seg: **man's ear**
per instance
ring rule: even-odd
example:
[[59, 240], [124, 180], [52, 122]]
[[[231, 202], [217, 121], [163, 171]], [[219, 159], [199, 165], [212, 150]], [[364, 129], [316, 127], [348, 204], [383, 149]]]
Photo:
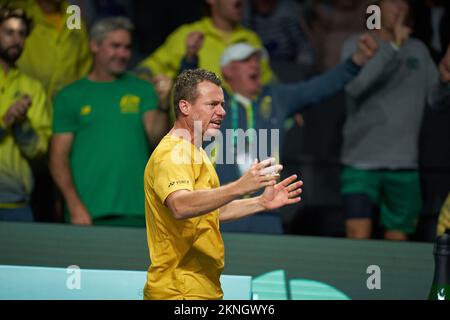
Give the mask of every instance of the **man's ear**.
[[185, 100], [180, 100], [178, 106], [182, 115], [188, 116], [190, 112], [190, 108], [191, 106], [189, 102]]

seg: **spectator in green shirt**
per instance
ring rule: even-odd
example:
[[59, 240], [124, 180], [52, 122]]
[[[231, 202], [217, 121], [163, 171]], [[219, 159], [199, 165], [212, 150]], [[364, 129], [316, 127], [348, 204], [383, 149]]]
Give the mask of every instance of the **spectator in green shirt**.
[[69, 85], [60, 91], [54, 102], [53, 137], [51, 147], [50, 166], [53, 177], [65, 199], [71, 224], [83, 225], [108, 224], [126, 226], [145, 226], [143, 183], [142, 178], [152, 145], [156, 145], [167, 130], [167, 114], [158, 108], [158, 99], [154, 87], [149, 83], [126, 72], [127, 65], [131, 57], [131, 38], [132, 24], [128, 19], [120, 17], [102, 19], [92, 27], [90, 47], [94, 58], [93, 70], [87, 76]]

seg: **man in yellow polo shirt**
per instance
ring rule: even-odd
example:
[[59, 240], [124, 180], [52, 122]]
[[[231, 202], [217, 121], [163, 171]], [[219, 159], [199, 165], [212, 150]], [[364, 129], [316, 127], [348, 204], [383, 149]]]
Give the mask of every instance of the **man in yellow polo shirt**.
[[28, 39], [22, 55], [18, 61], [18, 67], [26, 74], [41, 81], [46, 91], [48, 98], [52, 99], [58, 90], [64, 86], [79, 79], [88, 73], [92, 63], [87, 32], [85, 24], [81, 22], [80, 29], [69, 29], [66, 22], [71, 15], [67, 10], [69, 3], [64, 0], [0, 0], [0, 2], [9, 2], [11, 6], [24, 9], [29, 17], [33, 19], [34, 28]]
[[27, 36], [30, 32], [31, 22], [22, 10], [14, 10], [4, 7], [0, 7], [0, 220], [15, 221], [33, 221], [33, 215], [29, 205], [30, 197], [33, 186], [33, 176], [28, 161], [37, 157], [46, 152], [50, 135], [50, 115], [46, 103], [46, 96], [41, 84], [37, 81], [25, 75], [17, 68], [15, 63], [20, 56]]
[[[263, 211], [273, 210], [282, 206], [299, 202], [302, 182], [294, 175], [279, 183], [275, 182], [282, 165], [274, 165], [273, 159], [256, 162], [240, 179], [221, 187], [217, 174], [206, 153], [201, 147], [203, 139], [220, 134], [220, 125], [226, 113], [224, 109], [224, 95], [220, 81], [214, 73], [202, 69], [186, 70], [177, 77], [174, 87], [173, 102], [177, 119], [172, 129], [162, 140], [153, 153], [145, 169], [144, 177], [147, 235], [151, 261], [144, 290], [144, 299], [223, 299], [223, 294], [219, 279], [224, 266], [224, 247], [218, 223], [236, 220]], [[266, 188], [263, 194], [254, 198], [239, 199], [257, 191], [262, 188]]]
[[[240, 42], [245, 42], [257, 48], [262, 48], [262, 44], [260, 39], [257, 34], [241, 25], [244, 1], [240, 0], [205, 0], [210, 15], [198, 21], [188, 24], [182, 25], [167, 37], [166, 41], [148, 57], [141, 62], [137, 70], [143, 76], [146, 72], [148, 77], [163, 74], [171, 78], [176, 77], [178, 73], [188, 68], [182, 64], [194, 64], [202, 68], [220, 75], [220, 58], [224, 50], [232, 44]], [[262, 72], [261, 80], [264, 85], [274, 80], [274, 75], [269, 65], [268, 58], [264, 57], [261, 62]]]

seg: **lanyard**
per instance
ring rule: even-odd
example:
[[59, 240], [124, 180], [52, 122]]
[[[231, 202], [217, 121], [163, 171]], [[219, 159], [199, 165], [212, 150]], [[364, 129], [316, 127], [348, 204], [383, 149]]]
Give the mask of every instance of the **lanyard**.
[[[238, 103], [235, 97], [232, 97], [231, 102], [231, 116], [232, 120], [233, 138], [233, 144], [237, 146], [237, 138], [236, 131], [239, 127], [239, 116]], [[250, 101], [250, 104], [246, 105], [243, 105], [244, 108], [246, 112], [247, 122], [247, 130], [250, 129], [254, 129], [255, 123], [253, 107], [253, 105]], [[253, 135], [249, 135], [249, 143], [251, 143], [253, 139]]]

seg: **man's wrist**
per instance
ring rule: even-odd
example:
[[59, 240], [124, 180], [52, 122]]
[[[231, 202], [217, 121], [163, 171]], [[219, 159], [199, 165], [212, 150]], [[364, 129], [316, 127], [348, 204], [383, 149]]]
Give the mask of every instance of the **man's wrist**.
[[83, 204], [76, 194], [71, 193], [73, 194], [71, 195], [66, 197], [66, 200], [67, 206], [70, 212], [71, 212], [82, 206], [83, 206]]
[[240, 182], [239, 184], [240, 179], [237, 180], [230, 183], [226, 186], [224, 186], [229, 188], [230, 195], [234, 198], [239, 198], [245, 196], [246, 194], [242, 189], [241, 191]]
[[186, 53], [185, 57], [186, 61], [186, 62], [191, 63], [196, 63], [198, 60], [197, 55], [194, 53]]
[[368, 59], [361, 54], [357, 52], [355, 52], [352, 57], [351, 61], [357, 66], [360, 67], [364, 66]]
[[7, 129], [11, 127], [14, 123], [14, 119], [11, 119], [11, 116], [5, 115], [0, 118], [0, 127], [3, 129]]
[[266, 211], [267, 209], [267, 202], [263, 196], [261, 195], [256, 197], [257, 203], [256, 202], [258, 212], [262, 211]]

